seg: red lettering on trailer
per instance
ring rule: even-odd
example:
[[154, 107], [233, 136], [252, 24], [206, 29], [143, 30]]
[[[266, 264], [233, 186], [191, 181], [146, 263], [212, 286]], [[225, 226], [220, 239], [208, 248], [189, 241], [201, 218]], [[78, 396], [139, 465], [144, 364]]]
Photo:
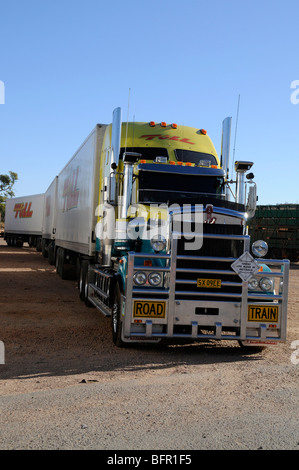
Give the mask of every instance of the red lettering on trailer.
[[160, 140], [173, 140], [186, 143], [193, 145], [195, 144], [195, 143], [186, 138], [180, 138], [180, 136], [172, 136], [161, 134], [151, 134], [149, 135], [143, 135], [139, 138], [143, 138], [146, 140], [154, 140], [152, 139], [157, 138]]
[[19, 215], [19, 218], [31, 218], [33, 213], [33, 212], [31, 209], [31, 203], [32, 205], [31, 201], [28, 206], [28, 203], [16, 203], [14, 207], [15, 217], [16, 219]]
[[63, 212], [76, 208], [78, 204], [79, 193], [79, 189], [77, 186], [79, 167], [77, 167], [72, 173], [70, 176], [65, 179], [64, 183], [63, 194], [64, 204], [63, 208]]

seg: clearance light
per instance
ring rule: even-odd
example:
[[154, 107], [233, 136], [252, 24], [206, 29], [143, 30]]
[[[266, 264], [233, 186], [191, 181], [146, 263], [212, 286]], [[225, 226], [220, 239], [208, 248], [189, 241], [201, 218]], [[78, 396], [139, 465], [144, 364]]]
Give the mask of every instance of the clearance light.
[[144, 260], [144, 266], [150, 266], [151, 268], [152, 264], [152, 260]]
[[141, 165], [142, 164], [145, 164], [146, 162], [146, 160], [140, 160]]
[[211, 168], [216, 168], [217, 170], [218, 166], [219, 165], [211, 165]]
[[154, 126], [156, 125], [154, 121], [150, 121], [149, 125], [152, 127], [156, 127]]
[[177, 129], [178, 126], [176, 125], [178, 124], [172, 123], [171, 126], [173, 129]]
[[167, 126], [166, 122], [161, 122], [161, 127], [166, 127]]
[[208, 132], [204, 129], [200, 129], [201, 134], [206, 135], [207, 133]]
[[183, 162], [179, 161], [178, 160], [177, 165], [183, 165]]
[[177, 164], [173, 161], [168, 162], [171, 164], [169, 165], [173, 165]]
[[186, 166], [192, 166], [192, 163], [190, 162], [186, 162]]

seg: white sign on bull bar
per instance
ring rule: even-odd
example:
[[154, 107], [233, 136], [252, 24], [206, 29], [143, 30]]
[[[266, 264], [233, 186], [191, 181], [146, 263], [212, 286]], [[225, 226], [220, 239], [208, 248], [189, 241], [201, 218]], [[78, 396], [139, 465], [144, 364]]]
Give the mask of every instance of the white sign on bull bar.
[[247, 281], [254, 275], [259, 271], [260, 267], [256, 261], [251, 255], [249, 252], [245, 252], [231, 265], [232, 269], [236, 272], [243, 281]]

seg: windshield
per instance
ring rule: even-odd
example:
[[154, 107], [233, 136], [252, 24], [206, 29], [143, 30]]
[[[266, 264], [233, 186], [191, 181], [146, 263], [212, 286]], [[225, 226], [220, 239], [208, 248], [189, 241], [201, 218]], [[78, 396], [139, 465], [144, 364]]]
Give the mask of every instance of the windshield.
[[217, 165], [217, 161], [215, 157], [213, 155], [205, 153], [188, 150], [179, 149], [175, 149], [175, 154], [177, 161], [196, 163], [194, 164], [199, 165], [201, 164], [204, 165], [206, 164]]
[[146, 171], [139, 171], [139, 202], [148, 203], [167, 203], [173, 201], [187, 202], [187, 200], [197, 200], [203, 196], [207, 196], [219, 199], [224, 199], [224, 182], [223, 177], [215, 176], [180, 174], [165, 174], [156, 172]]

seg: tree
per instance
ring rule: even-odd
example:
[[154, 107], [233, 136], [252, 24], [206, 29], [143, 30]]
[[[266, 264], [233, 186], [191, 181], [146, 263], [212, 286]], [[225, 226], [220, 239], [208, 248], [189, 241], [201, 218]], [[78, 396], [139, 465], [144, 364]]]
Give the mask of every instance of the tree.
[[14, 197], [15, 194], [13, 190], [13, 187], [15, 183], [18, 179], [18, 177], [17, 173], [10, 171], [9, 170], [9, 174], [0, 174], [0, 221], [3, 220], [5, 212], [5, 200], [8, 198]]

